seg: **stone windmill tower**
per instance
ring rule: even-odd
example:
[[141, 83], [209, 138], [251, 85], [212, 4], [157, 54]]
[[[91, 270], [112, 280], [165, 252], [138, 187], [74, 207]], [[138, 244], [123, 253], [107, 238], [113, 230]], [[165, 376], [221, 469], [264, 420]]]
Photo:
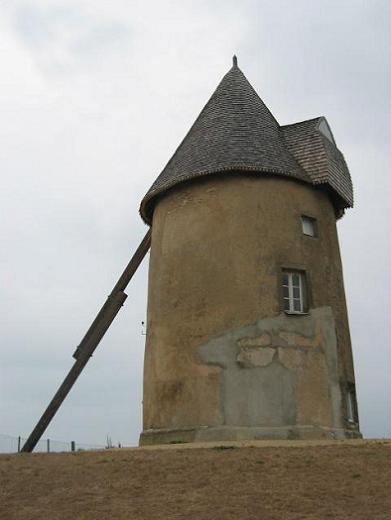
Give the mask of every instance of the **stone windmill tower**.
[[226, 74], [173, 156], [141, 202], [141, 214], [146, 223], [153, 225], [149, 274], [148, 319], [145, 358], [142, 444], [169, 442], [271, 438], [341, 438], [361, 436], [359, 432], [352, 357], [336, 222], [353, 203], [352, 185], [348, 169], [325, 118], [321, 117], [281, 127], [238, 67], [235, 56], [233, 66]]
[[355, 390], [354, 374], [336, 222], [353, 203], [352, 185], [348, 169], [325, 118], [321, 117], [281, 127], [239, 69], [234, 56], [233, 66], [223, 79], [173, 156], [142, 201], [140, 212], [149, 229], [73, 354], [74, 363], [23, 446], [22, 451], [31, 452], [54, 417], [126, 300], [125, 290], [150, 247], [148, 323], [144, 371], [143, 431], [140, 438], [140, 444], [195, 441], [276, 438], [335, 438], [360, 437]]

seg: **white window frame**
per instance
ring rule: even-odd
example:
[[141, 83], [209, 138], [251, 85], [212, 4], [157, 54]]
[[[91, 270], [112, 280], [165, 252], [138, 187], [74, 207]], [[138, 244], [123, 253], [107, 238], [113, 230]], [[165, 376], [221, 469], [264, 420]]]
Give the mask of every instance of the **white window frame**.
[[[291, 314], [301, 314], [305, 313], [304, 306], [304, 284], [303, 282], [304, 274], [298, 271], [293, 271], [283, 270], [282, 275], [282, 286], [283, 308], [284, 312]], [[299, 297], [294, 297], [294, 288], [299, 288]], [[294, 277], [298, 275], [299, 285], [295, 285], [293, 281]], [[288, 287], [288, 298], [284, 294], [284, 287]], [[295, 309], [295, 301], [299, 301], [300, 309]], [[288, 277], [288, 284], [284, 284], [284, 276]], [[285, 303], [287, 300], [289, 303], [289, 307], [287, 310], [285, 307]]]

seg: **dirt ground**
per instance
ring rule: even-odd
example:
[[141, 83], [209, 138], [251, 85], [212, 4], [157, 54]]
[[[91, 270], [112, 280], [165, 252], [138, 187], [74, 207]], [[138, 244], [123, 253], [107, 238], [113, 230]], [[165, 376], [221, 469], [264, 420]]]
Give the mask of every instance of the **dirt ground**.
[[158, 449], [142, 448], [59, 454], [25, 454], [0, 456], [0, 520], [67, 520], [180, 519], [193, 520], [215, 519], [256, 520], [353, 519], [391, 519], [391, 441], [341, 441], [312, 443], [303, 441], [274, 443], [261, 441], [249, 444], [239, 443], [225, 443], [199, 446], [173, 445]]

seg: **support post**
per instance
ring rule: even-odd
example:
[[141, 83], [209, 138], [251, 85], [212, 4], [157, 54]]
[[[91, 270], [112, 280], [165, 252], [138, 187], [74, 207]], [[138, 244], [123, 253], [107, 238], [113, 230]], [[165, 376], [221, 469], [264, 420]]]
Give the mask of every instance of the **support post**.
[[124, 291], [149, 249], [151, 242], [151, 230], [149, 230], [142, 241], [125, 269], [117, 282], [107, 300], [104, 304], [73, 355], [76, 360], [74, 364], [32, 432], [22, 448], [21, 452], [31, 452], [34, 448], [46, 429], [80, 374], [87, 363], [125, 301], [127, 297]]

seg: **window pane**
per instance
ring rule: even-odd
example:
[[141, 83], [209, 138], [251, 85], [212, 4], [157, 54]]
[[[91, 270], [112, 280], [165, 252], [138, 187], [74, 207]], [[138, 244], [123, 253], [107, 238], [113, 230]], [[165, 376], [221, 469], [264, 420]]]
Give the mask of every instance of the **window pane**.
[[300, 275], [296, 273], [293, 273], [292, 278], [292, 280], [293, 286], [297, 286], [298, 287], [300, 283], [299, 281], [300, 277]]
[[305, 311], [304, 301], [306, 301], [306, 289], [304, 273], [297, 271], [283, 271], [282, 274], [282, 307], [284, 311], [301, 313]]
[[300, 296], [300, 288], [298, 287], [293, 287], [293, 296], [294, 298], [298, 298], [299, 300]]
[[296, 311], [300, 312], [301, 310], [301, 303], [299, 299], [294, 299], [293, 303], [294, 305], [293, 304], [294, 311]]
[[308, 235], [314, 237], [315, 235], [315, 228], [314, 219], [312, 219], [308, 217], [303, 216], [302, 219], [302, 228], [303, 234]]

